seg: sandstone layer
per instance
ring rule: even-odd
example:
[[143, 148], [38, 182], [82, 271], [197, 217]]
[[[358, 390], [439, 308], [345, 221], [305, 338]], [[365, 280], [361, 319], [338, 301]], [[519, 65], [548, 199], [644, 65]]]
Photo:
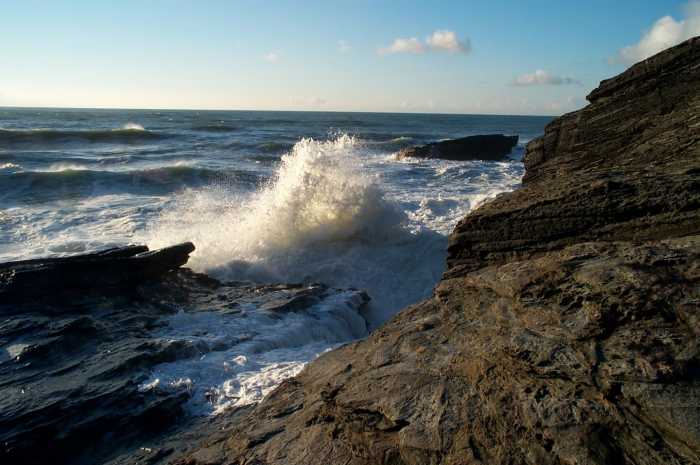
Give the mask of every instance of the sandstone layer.
[[233, 426], [178, 461], [189, 464], [342, 464], [346, 465], [503, 464], [700, 464], [700, 98], [700, 37], [658, 54], [603, 83], [589, 95], [589, 106], [549, 123], [543, 137], [529, 144], [524, 161], [527, 169], [522, 189], [500, 196], [464, 219], [451, 236], [447, 271], [431, 299], [409, 307], [366, 339], [325, 354], [283, 385]]

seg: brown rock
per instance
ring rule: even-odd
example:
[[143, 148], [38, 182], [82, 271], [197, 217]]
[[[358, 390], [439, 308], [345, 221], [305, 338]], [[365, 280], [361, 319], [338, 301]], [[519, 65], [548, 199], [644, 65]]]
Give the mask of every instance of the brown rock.
[[500, 464], [700, 464], [700, 73], [700, 38], [695, 38], [639, 64], [590, 93], [590, 106], [552, 121], [542, 138], [530, 144], [525, 159], [527, 171], [523, 188], [501, 196], [462, 220], [451, 237], [448, 271], [429, 300], [407, 308], [365, 340], [325, 354], [279, 388], [229, 431], [227, 439], [213, 440], [182, 462], [229, 464], [343, 464], [347, 465]]

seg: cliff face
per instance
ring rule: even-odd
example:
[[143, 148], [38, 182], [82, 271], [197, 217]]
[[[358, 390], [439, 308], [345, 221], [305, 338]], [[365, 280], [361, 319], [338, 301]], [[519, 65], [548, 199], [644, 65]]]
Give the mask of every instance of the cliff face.
[[462, 220], [451, 237], [448, 270], [430, 299], [406, 309], [368, 338], [323, 355], [295, 378], [286, 382], [228, 431], [192, 452], [182, 463], [275, 464], [545, 464], [700, 463], [700, 131], [700, 39], [693, 39], [634, 66], [589, 94], [590, 106], [551, 122], [542, 138], [528, 145], [524, 186], [515, 192], [501, 196]]
[[700, 153], [700, 39], [696, 38], [635, 65], [619, 76], [602, 82], [587, 98], [592, 103], [582, 110], [565, 115], [549, 124], [543, 137], [530, 143], [524, 158], [526, 170], [523, 188], [483, 207], [460, 222], [451, 237], [448, 276], [456, 276], [489, 264], [496, 264], [529, 257], [568, 245], [588, 241], [644, 241], [691, 234], [698, 231], [698, 179], [697, 164]]

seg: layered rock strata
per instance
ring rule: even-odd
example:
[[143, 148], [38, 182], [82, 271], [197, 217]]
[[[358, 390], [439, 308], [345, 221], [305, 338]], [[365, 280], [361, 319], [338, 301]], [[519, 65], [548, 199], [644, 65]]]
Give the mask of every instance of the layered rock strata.
[[549, 123], [543, 137], [529, 144], [524, 161], [527, 169], [522, 189], [498, 197], [461, 221], [450, 238], [448, 268], [432, 298], [408, 308], [366, 339], [323, 355], [295, 378], [288, 380], [224, 434], [198, 446], [178, 462], [190, 464], [343, 464], [347, 465], [500, 464], [700, 464], [700, 126], [700, 38], [695, 38], [646, 60], [602, 84], [589, 95], [590, 106]]

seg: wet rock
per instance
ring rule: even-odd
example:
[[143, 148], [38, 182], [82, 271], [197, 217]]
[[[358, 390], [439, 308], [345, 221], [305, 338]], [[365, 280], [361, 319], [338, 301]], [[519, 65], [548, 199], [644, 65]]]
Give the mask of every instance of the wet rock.
[[72, 294], [70, 299], [52, 301], [25, 299], [20, 302], [0, 301], [0, 426], [0, 463], [14, 465], [33, 464], [160, 463], [189, 443], [214, 436], [246, 407], [231, 412], [219, 421], [189, 416], [185, 405], [193, 396], [192, 383], [147, 383], [153, 368], [159, 364], [191, 359], [226, 350], [249, 339], [251, 335], [239, 334], [207, 344], [202, 341], [161, 337], [160, 330], [168, 326], [169, 317], [177, 313], [219, 313], [224, 318], [246, 318], [238, 312], [244, 306], [248, 313], [263, 312], [282, 318], [287, 312], [301, 312], [339, 291], [320, 285], [257, 285], [245, 282], [226, 283], [181, 267], [156, 279], [121, 286], [109, 293], [91, 292]]
[[94, 253], [56, 258], [46, 258], [0, 263], [0, 297], [6, 302], [20, 302], [24, 300], [67, 298], [72, 294], [89, 293], [106, 289], [137, 284], [145, 280], [156, 278], [187, 263], [190, 254], [194, 249], [194, 245], [189, 242], [151, 251], [146, 246], [136, 245], [110, 249]]
[[403, 149], [396, 155], [399, 159], [409, 157], [454, 160], [460, 161], [471, 160], [481, 160], [500, 161], [506, 159], [518, 142], [518, 136], [494, 135], [478, 135], [438, 142], [416, 147]]
[[699, 464], [700, 460], [700, 220], [700, 38], [695, 38], [638, 64], [590, 93], [590, 106], [552, 121], [542, 138], [529, 144], [525, 158], [527, 171], [523, 188], [500, 196], [463, 219], [450, 238], [448, 269], [431, 299], [409, 307], [368, 338], [320, 356], [296, 378], [286, 382], [229, 429], [226, 437], [213, 437], [174, 462], [182, 464], [347, 464], [351, 465], [488, 464]]

